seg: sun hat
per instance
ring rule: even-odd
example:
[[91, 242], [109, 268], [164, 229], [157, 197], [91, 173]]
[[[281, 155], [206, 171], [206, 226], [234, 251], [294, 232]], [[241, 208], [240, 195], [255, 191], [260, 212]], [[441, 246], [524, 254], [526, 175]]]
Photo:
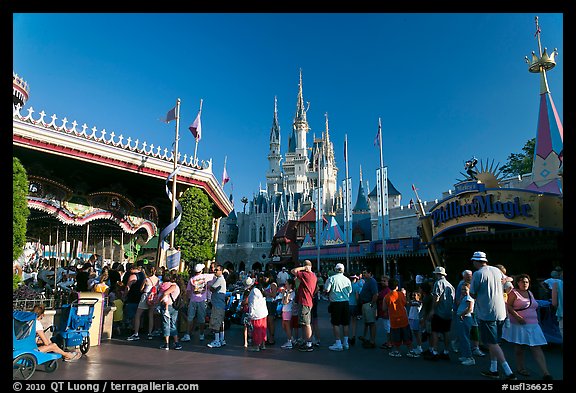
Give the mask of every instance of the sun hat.
[[471, 259], [473, 261], [477, 261], [488, 262], [485, 252], [478, 251], [476, 253], [475, 251]]
[[352, 279], [358, 279], [360, 278], [356, 275], [353, 275], [349, 277]]
[[205, 267], [205, 265], [201, 263], [197, 264], [196, 264], [194, 268], [194, 271], [198, 273], [198, 272], [202, 272]]
[[344, 265], [341, 263], [339, 263], [335, 265], [335, 270], [338, 271], [342, 271], [343, 273], [344, 269]]
[[440, 274], [446, 276], [447, 274], [444, 267], [438, 266], [437, 266], [433, 272], [435, 274]]
[[251, 277], [247, 277], [244, 281], [243, 283], [246, 288], [252, 286], [252, 285], [254, 282], [254, 281]]

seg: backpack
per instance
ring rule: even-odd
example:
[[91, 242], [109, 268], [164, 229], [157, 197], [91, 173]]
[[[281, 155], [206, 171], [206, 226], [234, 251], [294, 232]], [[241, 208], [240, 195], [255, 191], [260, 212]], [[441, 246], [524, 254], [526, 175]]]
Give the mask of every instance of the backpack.
[[174, 309], [179, 311], [184, 309], [185, 305], [183, 299], [183, 298], [180, 294], [175, 300], [172, 295], [171, 293], [170, 295], [169, 295], [173, 303], [172, 304], [172, 305]]
[[152, 286], [149, 292], [148, 292], [146, 301], [148, 306], [153, 307], [158, 303], [159, 297], [157, 286]]

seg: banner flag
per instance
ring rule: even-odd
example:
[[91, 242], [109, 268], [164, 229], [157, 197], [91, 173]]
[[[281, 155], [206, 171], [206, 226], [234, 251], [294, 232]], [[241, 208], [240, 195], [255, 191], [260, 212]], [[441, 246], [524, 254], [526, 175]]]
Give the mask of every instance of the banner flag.
[[164, 120], [162, 120], [166, 123], [168, 123], [173, 120], [176, 120], [176, 106], [170, 110], [168, 111], [166, 116]]
[[196, 118], [192, 124], [190, 125], [189, 129], [196, 140], [198, 142], [201, 138], [201, 111], [199, 111]]
[[[177, 227], [180, 222], [182, 215], [183, 210], [178, 200], [175, 198], [175, 206], [179, 213], [178, 217], [175, 218], [175, 220], [162, 230], [159, 236], [159, 240], [161, 241], [161, 246], [163, 250], [167, 250], [170, 248], [170, 244], [169, 244], [163, 240]], [[173, 196], [168, 186], [169, 181], [176, 175], [179, 170], [180, 170], [181, 166], [179, 166], [167, 177], [165, 185], [168, 198], [172, 201]]]

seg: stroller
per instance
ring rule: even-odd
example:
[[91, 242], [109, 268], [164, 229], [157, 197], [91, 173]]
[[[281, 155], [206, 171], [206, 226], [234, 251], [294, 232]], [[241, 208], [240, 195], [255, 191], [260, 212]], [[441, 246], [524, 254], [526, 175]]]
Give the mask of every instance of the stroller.
[[100, 300], [96, 298], [83, 298], [74, 301], [61, 307], [62, 313], [58, 326], [55, 326], [54, 334], [52, 339], [61, 349], [66, 350], [70, 347], [78, 346], [82, 354], [86, 354], [89, 350], [90, 346], [90, 339], [89, 332], [94, 316], [94, 305]]
[[13, 380], [17, 379], [28, 380], [34, 373], [38, 365], [44, 365], [45, 371], [50, 373], [55, 371], [58, 367], [58, 360], [63, 356], [55, 353], [44, 353], [39, 350], [36, 341], [36, 322], [37, 314], [33, 312], [21, 311], [13, 311]]

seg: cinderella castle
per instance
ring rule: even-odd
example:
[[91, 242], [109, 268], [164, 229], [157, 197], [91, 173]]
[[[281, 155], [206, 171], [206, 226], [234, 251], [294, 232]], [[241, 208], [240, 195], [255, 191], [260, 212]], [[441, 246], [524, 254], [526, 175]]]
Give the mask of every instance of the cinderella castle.
[[[301, 71], [296, 109], [285, 155], [281, 154], [281, 134], [278, 119], [277, 102], [275, 97], [273, 118], [269, 139], [268, 167], [266, 173], [266, 188], [260, 187], [258, 194], [253, 196], [251, 200], [243, 199], [244, 207], [243, 212], [232, 211], [229, 216], [220, 223], [216, 260], [220, 264], [233, 265], [236, 270], [262, 269], [271, 262], [290, 264], [289, 258], [280, 259], [282, 254], [287, 255], [287, 247], [300, 247], [315, 244], [316, 209], [320, 204], [324, 225], [320, 241], [324, 244], [344, 243], [344, 205], [343, 188], [337, 184], [338, 168], [335, 160], [334, 147], [330, 138], [329, 117], [325, 114], [325, 129], [319, 138], [313, 135], [312, 144], [308, 144], [309, 125], [307, 119], [308, 108], [305, 104], [303, 93], [302, 74]], [[377, 239], [377, 212], [376, 199], [376, 189], [367, 196], [364, 190], [360, 168], [360, 180], [356, 202], [352, 211], [352, 241]], [[389, 208], [399, 207], [401, 195], [388, 180]], [[290, 244], [289, 231], [297, 232], [293, 239], [298, 239], [297, 244]], [[319, 187], [323, 190], [318, 197], [317, 191]]]

